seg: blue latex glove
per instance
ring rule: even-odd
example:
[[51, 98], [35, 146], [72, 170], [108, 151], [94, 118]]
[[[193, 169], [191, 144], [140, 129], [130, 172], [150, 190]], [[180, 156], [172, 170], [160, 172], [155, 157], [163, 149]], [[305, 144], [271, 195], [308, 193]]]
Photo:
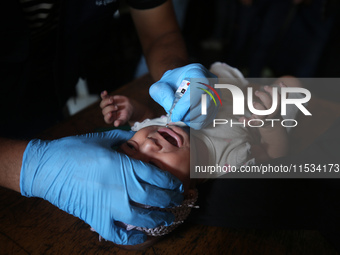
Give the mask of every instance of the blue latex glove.
[[110, 132], [89, 134], [78, 136], [68, 137], [52, 141], [34, 140], [30, 141], [24, 153], [20, 179], [20, 186], [22, 195], [30, 197], [39, 197], [47, 200], [61, 209], [83, 220], [96, 230], [102, 237], [115, 243], [125, 245], [133, 245], [144, 242], [147, 238], [144, 233], [134, 230], [128, 231], [116, 225], [115, 220], [136, 226], [151, 228], [161, 225], [170, 225], [175, 217], [170, 213], [149, 210], [131, 205], [130, 201], [163, 208], [181, 204], [183, 190], [181, 182], [169, 173], [137, 160], [132, 159], [125, 155], [114, 151], [112, 147], [129, 139], [134, 133], [126, 131], [116, 130]]
[[[160, 80], [152, 85], [149, 92], [152, 98], [165, 109], [168, 114], [175, 99], [175, 93], [183, 79], [201, 78], [200, 81], [214, 87], [214, 84], [208, 84], [212, 79], [207, 78], [217, 78], [217, 77], [200, 64], [191, 64], [171, 70], [165, 72], [165, 73]], [[218, 111], [218, 106], [220, 105], [215, 106], [210, 97], [207, 97], [207, 115], [201, 115], [201, 95], [206, 92], [191, 86], [195, 86], [200, 85], [191, 83], [188, 89], [181, 99], [177, 103], [172, 113], [171, 120], [172, 122], [183, 121], [189, 126], [195, 129], [200, 129], [208, 125], [215, 117]], [[203, 86], [199, 86], [202, 87], [207, 88]]]

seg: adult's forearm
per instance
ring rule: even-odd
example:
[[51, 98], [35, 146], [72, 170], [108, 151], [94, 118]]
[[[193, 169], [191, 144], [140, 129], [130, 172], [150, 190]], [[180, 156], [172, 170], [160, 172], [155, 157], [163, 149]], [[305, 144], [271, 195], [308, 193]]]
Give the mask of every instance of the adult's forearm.
[[151, 48], [146, 50], [144, 53], [149, 67], [150, 72], [152, 76], [155, 81], [159, 80], [166, 71], [188, 64], [188, 57], [185, 44], [181, 34], [177, 31], [178, 32], [170, 32], [162, 37], [155, 41]]
[[20, 176], [23, 154], [28, 143], [27, 141], [22, 141], [12, 140], [4, 138], [0, 138], [0, 186], [2, 186], [18, 192], [20, 192]]
[[147, 63], [151, 74], [155, 82], [161, 78], [165, 71], [180, 67], [188, 64], [188, 57], [186, 47], [179, 27], [177, 23], [171, 0], [168, 0], [163, 4], [155, 8], [143, 10], [139, 10], [131, 8], [130, 11], [135, 24]]

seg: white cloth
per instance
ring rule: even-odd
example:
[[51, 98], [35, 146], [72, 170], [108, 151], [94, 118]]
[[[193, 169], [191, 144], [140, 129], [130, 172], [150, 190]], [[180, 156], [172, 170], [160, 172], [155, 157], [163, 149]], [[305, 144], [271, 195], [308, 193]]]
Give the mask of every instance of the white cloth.
[[[155, 125], [162, 126], [166, 126], [167, 124], [168, 119], [168, 115], [162, 115], [161, 117], [152, 119], [146, 119], [142, 122], [135, 122], [135, 123], [131, 128], [132, 131], [137, 131], [145, 127]], [[187, 125], [183, 122], [175, 122], [171, 124], [174, 125], [181, 127], [187, 127]]]

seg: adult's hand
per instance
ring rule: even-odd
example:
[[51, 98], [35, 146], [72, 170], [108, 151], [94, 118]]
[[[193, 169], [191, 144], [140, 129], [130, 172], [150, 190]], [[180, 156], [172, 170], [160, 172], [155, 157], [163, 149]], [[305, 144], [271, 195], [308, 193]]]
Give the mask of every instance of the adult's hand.
[[115, 222], [122, 222], [136, 226], [151, 228], [161, 225], [170, 225], [175, 218], [172, 214], [159, 211], [154, 211], [134, 206], [129, 202], [133, 201], [142, 204], [159, 207], [170, 207], [181, 203], [183, 190], [181, 182], [175, 177], [168, 173], [150, 165], [130, 158], [123, 154], [116, 152], [112, 147], [127, 140], [132, 136], [131, 132], [116, 130], [102, 133], [95, 133], [78, 136], [68, 137], [51, 141], [47, 141], [36, 139], [29, 142], [24, 153], [20, 178], [20, 187], [22, 195], [30, 197], [39, 197], [47, 200], [61, 209], [83, 220], [93, 228], [104, 238], [118, 244], [132, 245], [144, 242], [146, 238], [145, 234], [135, 230], [127, 231], [123, 228], [118, 226]]
[[[171, 120], [173, 122], [182, 121], [194, 129], [201, 129], [210, 123], [215, 117], [219, 107], [215, 105], [211, 97], [207, 97], [207, 115], [201, 115], [201, 95], [206, 92], [196, 87], [198, 86], [208, 90], [211, 90], [201, 83], [207, 84], [214, 88], [211, 78], [215, 78], [217, 77], [200, 64], [191, 64], [167, 71], [159, 81], [153, 84], [150, 88], [150, 94], [153, 99], [164, 108], [167, 113], [169, 113], [175, 98], [175, 92], [184, 79], [189, 79], [191, 83], [187, 91], [177, 103], [172, 113]], [[197, 80], [194, 78], [199, 78], [200, 84], [193, 84], [192, 79]]]

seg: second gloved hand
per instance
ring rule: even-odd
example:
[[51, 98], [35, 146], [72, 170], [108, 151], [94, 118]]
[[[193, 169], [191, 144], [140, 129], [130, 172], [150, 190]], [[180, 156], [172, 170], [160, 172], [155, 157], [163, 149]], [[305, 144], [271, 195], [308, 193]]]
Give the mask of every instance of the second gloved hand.
[[167, 71], [159, 81], [153, 84], [150, 88], [150, 94], [153, 99], [164, 108], [168, 114], [175, 99], [175, 92], [184, 79], [189, 79], [191, 83], [188, 89], [181, 99], [177, 103], [172, 113], [171, 120], [173, 122], [182, 121], [194, 129], [200, 129], [208, 125], [213, 120], [217, 113], [219, 105], [215, 105], [212, 101], [211, 97], [207, 97], [207, 115], [201, 115], [201, 95], [206, 92], [197, 88], [199, 86], [209, 90], [206, 86], [192, 82], [193, 80], [202, 82], [213, 87], [215, 85], [211, 83], [214, 77], [216, 82], [216, 76], [210, 72], [203, 66], [200, 64], [190, 64], [188, 65]]
[[47, 200], [61, 209], [85, 221], [104, 238], [118, 244], [133, 245], [144, 242], [146, 238], [145, 234], [135, 230], [128, 231], [116, 224], [117, 221], [136, 226], [151, 228], [161, 225], [170, 225], [174, 219], [174, 215], [164, 212], [154, 211], [134, 206], [129, 202], [133, 201], [142, 204], [159, 207], [168, 207], [181, 204], [183, 190], [181, 182], [170, 174], [155, 167], [137, 160], [132, 159], [115, 151], [111, 148], [129, 139], [134, 133], [118, 130], [108, 132], [88, 134], [79, 136], [73, 136], [51, 141], [45, 141], [37, 139], [30, 141], [24, 153], [20, 178], [20, 187], [22, 195], [30, 197], [39, 197]]

